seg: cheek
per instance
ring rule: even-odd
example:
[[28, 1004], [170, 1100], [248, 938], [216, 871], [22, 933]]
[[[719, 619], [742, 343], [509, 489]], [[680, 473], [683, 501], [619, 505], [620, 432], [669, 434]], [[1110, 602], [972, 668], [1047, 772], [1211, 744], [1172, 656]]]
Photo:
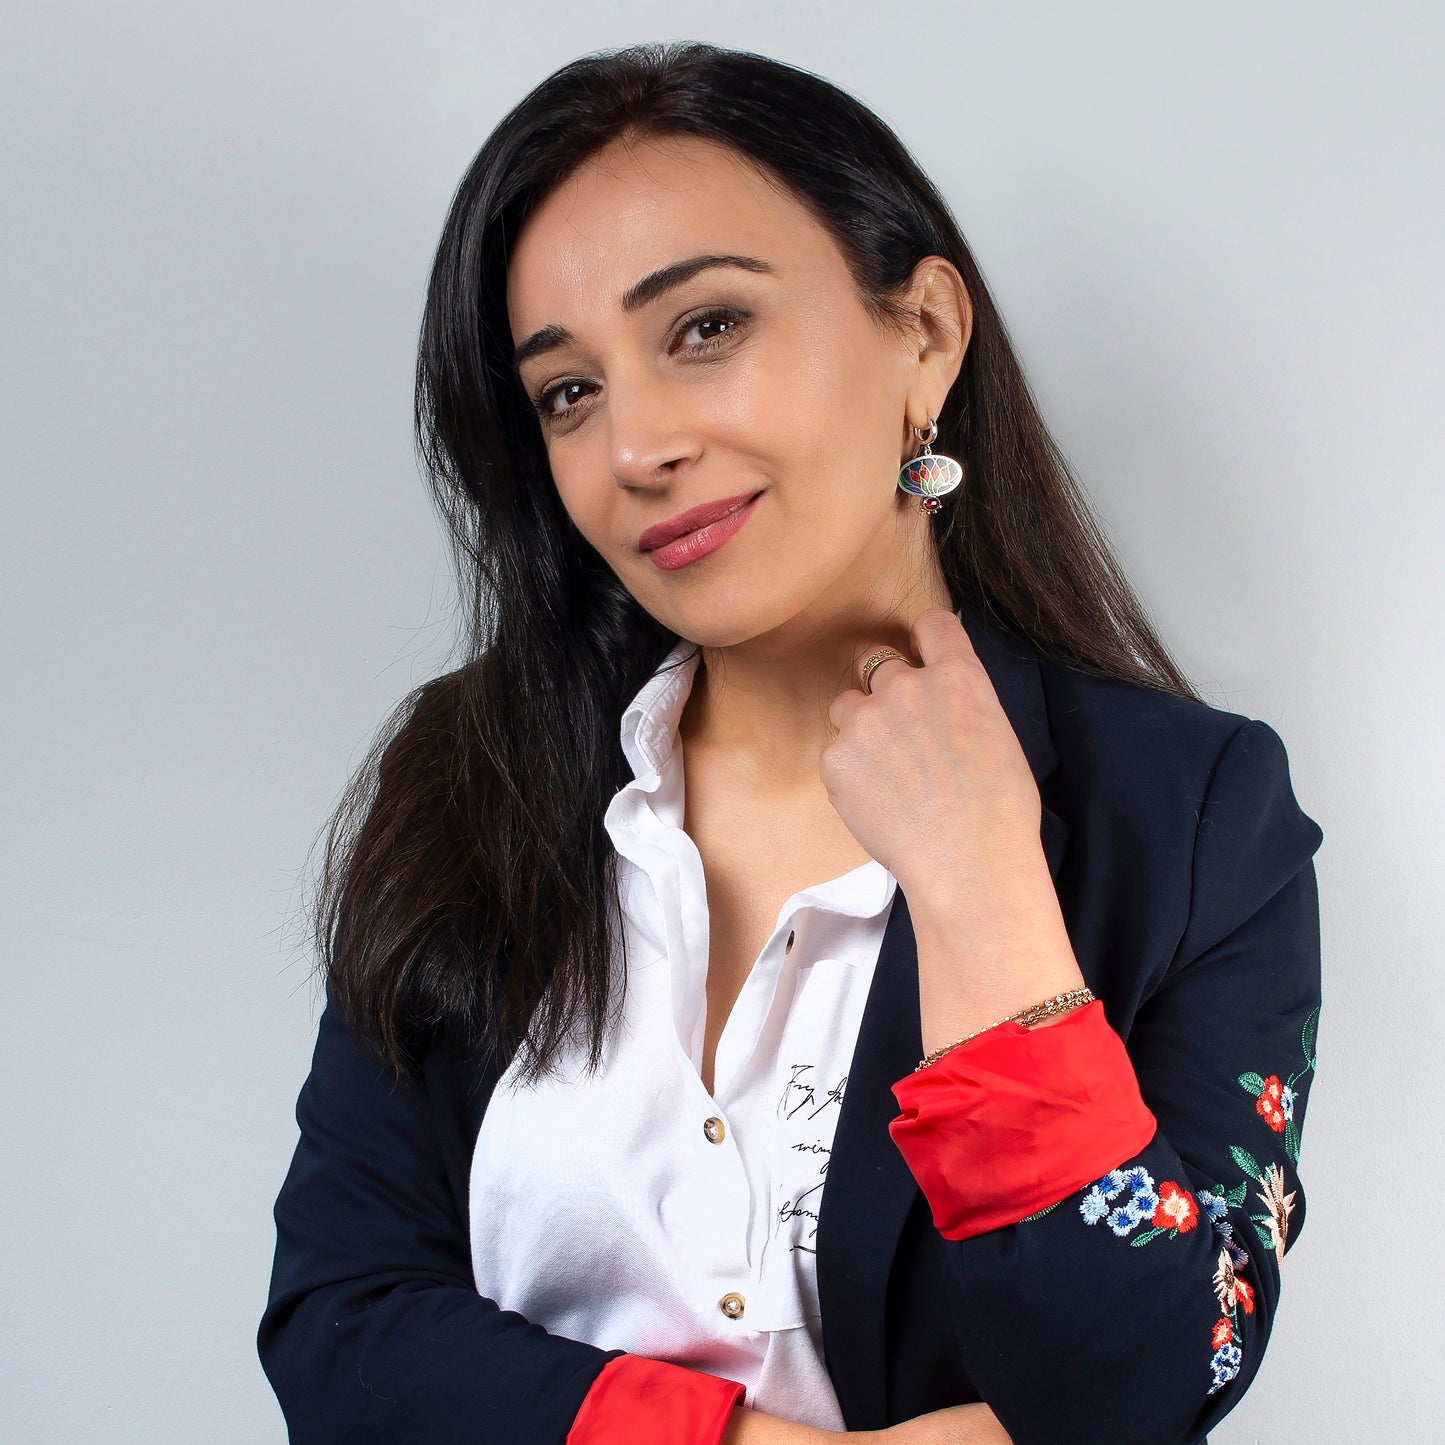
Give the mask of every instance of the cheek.
[[606, 554], [609, 516], [608, 509], [612, 501], [605, 489], [597, 485], [597, 476], [606, 476], [606, 468], [589, 462], [581, 448], [575, 448], [562, 459], [554, 455], [551, 464], [553, 481], [564, 510], [583, 537], [596, 549]]
[[791, 412], [793, 434], [807, 437], [809, 446], [831, 474], [877, 478], [880, 467], [887, 473], [901, 431], [906, 394], [895, 353], [881, 339], [865, 316], [841, 330], [836, 323], [812, 327], [797, 351], [801, 362], [777, 388], [779, 402]]

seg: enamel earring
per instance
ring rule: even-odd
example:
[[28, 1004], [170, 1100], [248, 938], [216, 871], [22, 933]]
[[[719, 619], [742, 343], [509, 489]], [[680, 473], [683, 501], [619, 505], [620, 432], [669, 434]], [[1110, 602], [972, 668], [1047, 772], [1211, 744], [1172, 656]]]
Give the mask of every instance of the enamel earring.
[[911, 429], [922, 444], [918, 455], [902, 466], [896, 483], [904, 492], [921, 497], [920, 510], [926, 514], [933, 514], [941, 509], [939, 498], [957, 488], [963, 479], [963, 469], [959, 462], [948, 456], [933, 454], [931, 444], [937, 435], [936, 419], [930, 417], [927, 432], [917, 427]]

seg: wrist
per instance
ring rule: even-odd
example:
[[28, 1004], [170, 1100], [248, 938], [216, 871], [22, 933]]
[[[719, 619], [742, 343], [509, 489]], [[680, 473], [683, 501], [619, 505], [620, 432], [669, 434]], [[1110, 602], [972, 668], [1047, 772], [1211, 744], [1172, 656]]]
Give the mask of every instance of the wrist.
[[1002, 847], [985, 858], [928, 850], [908, 874], [895, 873], [915, 927], [932, 925], [942, 932], [963, 926], [986, 933], [998, 917], [1033, 918], [1050, 910], [1061, 915], [1057, 894], [1041, 843], [1037, 839], [1025, 847]]
[[921, 1024], [925, 1054], [992, 1025], [1045, 999], [1085, 985], [1041, 849], [1037, 858], [965, 887], [950, 875], [941, 875], [905, 894], [917, 950]]
[[1062, 1021], [1096, 999], [1087, 985], [1055, 994], [986, 1025], [972, 1030], [949, 1043], [927, 1052], [915, 1071], [921, 1070], [942, 1057], [1003, 1025], [1013, 1023], [1031, 1032]]

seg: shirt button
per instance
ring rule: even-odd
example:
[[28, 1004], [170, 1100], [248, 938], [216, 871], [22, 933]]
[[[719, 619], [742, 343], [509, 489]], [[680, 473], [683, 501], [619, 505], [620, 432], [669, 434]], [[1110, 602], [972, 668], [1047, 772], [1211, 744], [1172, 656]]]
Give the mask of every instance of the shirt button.
[[795, 931], [790, 930], [785, 947], [785, 954], [789, 954], [793, 947], [795, 939]]
[[719, 1303], [720, 1309], [728, 1318], [736, 1320], [743, 1316], [745, 1301], [743, 1296], [735, 1292], [730, 1292], [722, 1297]]
[[715, 1116], [709, 1118], [704, 1122], [703, 1129], [704, 1133], [709, 1142], [719, 1144], [724, 1140], [726, 1132], [724, 1122], [719, 1118]]

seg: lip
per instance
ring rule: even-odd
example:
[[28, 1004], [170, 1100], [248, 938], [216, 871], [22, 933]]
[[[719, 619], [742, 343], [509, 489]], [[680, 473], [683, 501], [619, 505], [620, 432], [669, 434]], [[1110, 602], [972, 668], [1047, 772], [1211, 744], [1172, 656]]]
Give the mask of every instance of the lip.
[[697, 505], [665, 521], [646, 528], [639, 537], [638, 546], [644, 552], [651, 552], [722, 519], [743, 508], [758, 493], [750, 492]]
[[[702, 510], [711, 513], [715, 519], [704, 526], [687, 532], [661, 546], [655, 547], [645, 554], [658, 567], [669, 572], [679, 570], [716, 551], [744, 527], [753, 514], [762, 492], [744, 495], [739, 506], [738, 499], [731, 499], [730, 503], [714, 503], [679, 516], [692, 517]], [[659, 526], [673, 526], [677, 519]]]

